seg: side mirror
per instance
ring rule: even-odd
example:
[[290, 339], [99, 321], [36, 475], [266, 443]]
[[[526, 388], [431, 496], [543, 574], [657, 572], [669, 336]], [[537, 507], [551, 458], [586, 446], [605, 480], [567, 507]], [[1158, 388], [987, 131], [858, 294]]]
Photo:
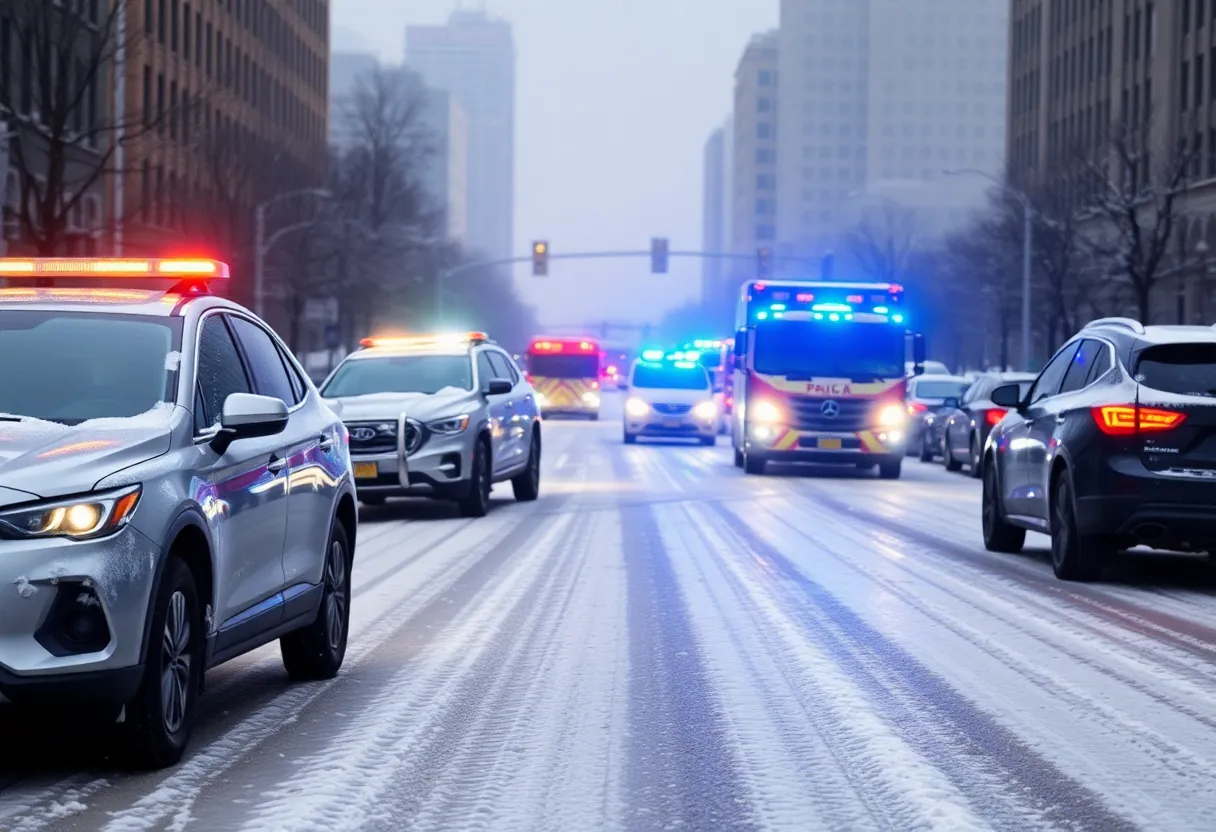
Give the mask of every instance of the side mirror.
[[958, 409], [960, 405], [960, 400], [956, 397], [946, 397], [943, 402], [943, 407], [951, 410]]
[[243, 393], [232, 393], [225, 400], [220, 422], [220, 429], [212, 441], [212, 448], [222, 455], [234, 440], [277, 435], [285, 429], [289, 417], [287, 405], [281, 400], [274, 397]]
[[746, 357], [747, 351], [747, 329], [740, 329], [736, 334], [734, 345], [734, 353], [736, 360], [741, 360]]
[[922, 333], [917, 333], [912, 336], [913, 360], [913, 375], [918, 376], [924, 374], [924, 364], [926, 356], [925, 340]]
[[509, 380], [498, 378], [494, 378], [486, 382], [483, 388], [483, 394], [489, 396], [506, 395], [510, 394], [514, 386]]
[[1019, 409], [1021, 406], [1022, 398], [1020, 392], [1020, 386], [1015, 383], [1000, 386], [993, 391], [990, 397], [995, 405], [1008, 409]]

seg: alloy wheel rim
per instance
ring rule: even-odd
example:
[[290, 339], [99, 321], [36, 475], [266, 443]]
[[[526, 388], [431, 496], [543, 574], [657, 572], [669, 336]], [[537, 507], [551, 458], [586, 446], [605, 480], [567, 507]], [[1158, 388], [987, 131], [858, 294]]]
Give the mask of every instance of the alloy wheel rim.
[[326, 568], [326, 627], [328, 643], [332, 650], [337, 651], [341, 646], [345, 625], [346, 598], [345, 594], [346, 576], [346, 563], [341, 544], [333, 540]]
[[180, 591], [175, 591], [170, 598], [162, 640], [161, 699], [165, 729], [172, 734], [180, 730], [184, 722], [189, 698], [192, 657], [190, 649], [191, 629], [185, 595]]

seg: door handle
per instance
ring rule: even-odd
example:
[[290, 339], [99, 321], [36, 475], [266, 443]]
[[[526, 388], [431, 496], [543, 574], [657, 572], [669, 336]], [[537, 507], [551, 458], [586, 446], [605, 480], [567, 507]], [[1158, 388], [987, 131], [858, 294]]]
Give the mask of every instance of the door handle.
[[1057, 414], [1055, 421], [1057, 425], [1065, 424], [1066, 420], [1066, 416], [1063, 414]]
[[278, 474], [287, 466], [287, 459], [275, 456], [267, 463], [267, 470], [273, 474]]

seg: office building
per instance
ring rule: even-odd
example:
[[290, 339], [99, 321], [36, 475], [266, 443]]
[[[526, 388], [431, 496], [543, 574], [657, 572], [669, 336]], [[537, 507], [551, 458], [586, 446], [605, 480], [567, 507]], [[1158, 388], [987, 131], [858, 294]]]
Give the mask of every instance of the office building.
[[[719, 127], [711, 133], [704, 147], [703, 160], [702, 252], [710, 253], [724, 253], [729, 251], [729, 240], [726, 231], [726, 183], [727, 165], [724, 127]], [[702, 260], [701, 296], [704, 301], [709, 301], [721, 292], [725, 262], [715, 257], [707, 257]]]
[[373, 73], [380, 65], [376, 55], [364, 52], [333, 52], [330, 57], [328, 86], [329, 142], [333, 145], [341, 146], [348, 143], [350, 112], [353, 94], [361, 77], [365, 78]]
[[406, 64], [422, 74], [427, 86], [450, 93], [463, 111], [467, 127], [468, 162], [467, 173], [467, 246], [495, 259], [512, 257], [514, 250], [514, 177], [515, 49], [510, 24], [480, 11], [461, 10], [453, 13], [446, 25], [409, 27], [406, 34]]
[[426, 100], [422, 110], [422, 122], [429, 145], [425, 160], [424, 186], [435, 206], [441, 213], [440, 224], [445, 237], [452, 241], [463, 244], [468, 242], [469, 205], [468, 198], [468, 121], [460, 105], [451, 94], [440, 90], [425, 89]]
[[[729, 231], [730, 251], [742, 254], [754, 253], [761, 248], [772, 248], [776, 241], [777, 199], [778, 89], [779, 69], [777, 32], [769, 32], [754, 37], [745, 49], [735, 72], [731, 156], [732, 182]], [[754, 259], [731, 261], [729, 272], [733, 285], [755, 276]]]

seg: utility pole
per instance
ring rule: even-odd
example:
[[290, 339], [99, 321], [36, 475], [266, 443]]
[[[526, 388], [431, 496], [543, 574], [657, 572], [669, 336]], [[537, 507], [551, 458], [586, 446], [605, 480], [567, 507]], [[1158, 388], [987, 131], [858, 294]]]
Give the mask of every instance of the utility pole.
[[7, 241], [2, 221], [4, 208], [7, 204], [7, 192], [9, 156], [9, 144], [14, 134], [9, 132], [7, 122], [0, 118], [0, 256], [4, 256], [7, 251]]
[[114, 213], [113, 256], [122, 256], [124, 243], [123, 236], [124, 188], [125, 172], [124, 168], [125, 106], [126, 56], [125, 52], [127, 17], [127, 0], [118, 0], [116, 28], [117, 44], [114, 67], [115, 75], [115, 106], [114, 162], [115, 168], [114, 191]]

